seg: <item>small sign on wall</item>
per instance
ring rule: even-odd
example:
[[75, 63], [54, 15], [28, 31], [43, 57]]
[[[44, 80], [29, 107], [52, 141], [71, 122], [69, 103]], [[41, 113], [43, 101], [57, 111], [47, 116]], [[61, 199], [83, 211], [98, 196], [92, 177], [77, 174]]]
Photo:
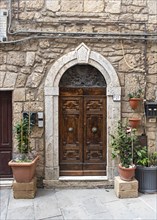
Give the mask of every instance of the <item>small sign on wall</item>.
[[113, 95], [113, 101], [117, 102], [121, 101], [121, 96], [119, 95]]

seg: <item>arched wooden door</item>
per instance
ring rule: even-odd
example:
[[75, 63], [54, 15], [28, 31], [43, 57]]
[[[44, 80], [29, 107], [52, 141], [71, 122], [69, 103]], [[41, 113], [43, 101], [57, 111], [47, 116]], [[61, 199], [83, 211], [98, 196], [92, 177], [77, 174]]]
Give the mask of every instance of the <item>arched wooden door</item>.
[[86, 175], [94, 176], [102, 175], [100, 176], [106, 175], [106, 105], [106, 83], [103, 77], [99, 71], [93, 67], [88, 65], [78, 65], [67, 70], [61, 79], [60, 84], [59, 117], [59, 145], [60, 175], [70, 176], [71, 175], [75, 176]]

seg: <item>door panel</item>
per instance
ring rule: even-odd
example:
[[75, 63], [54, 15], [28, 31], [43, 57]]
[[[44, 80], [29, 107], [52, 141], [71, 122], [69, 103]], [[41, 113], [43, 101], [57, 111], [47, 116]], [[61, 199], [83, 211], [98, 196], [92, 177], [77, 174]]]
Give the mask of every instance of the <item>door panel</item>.
[[104, 138], [105, 132], [104, 134], [105, 128], [105, 110], [104, 112], [105, 106], [105, 97], [100, 96], [94, 97], [96, 96], [91, 96], [89, 97], [84, 97], [84, 122], [85, 126], [84, 135], [84, 164], [83, 168], [85, 171], [87, 176], [88, 174], [92, 176], [92, 172], [97, 174], [98, 175], [105, 175], [106, 166], [105, 159], [106, 161], [105, 152], [105, 136]]
[[61, 111], [60, 118], [60, 144], [61, 142], [60, 149], [60, 163], [61, 175], [73, 175], [71, 171], [77, 171], [78, 176], [80, 172], [82, 176], [82, 137], [82, 128], [81, 130], [82, 122], [82, 99], [80, 96], [79, 98], [75, 97], [69, 98], [71, 97], [62, 97], [60, 100], [60, 107]]
[[11, 177], [12, 175], [11, 169], [8, 165], [8, 163], [11, 159], [12, 155], [12, 93], [8, 91], [4, 91], [6, 92], [0, 92], [0, 175], [1, 179], [2, 177], [6, 178], [7, 177]]
[[59, 141], [60, 145], [60, 175], [106, 175], [106, 113], [105, 109], [106, 105], [106, 99], [104, 89], [97, 88], [93, 89], [83, 88], [74, 89], [69, 88], [66, 90], [65, 88], [60, 90], [60, 130], [60, 137]]
[[8, 163], [11, 159], [12, 158], [12, 154], [11, 150], [7, 151], [6, 150], [4, 151], [0, 151], [0, 177], [2, 178], [11, 177], [11, 171], [9, 166], [8, 168]]

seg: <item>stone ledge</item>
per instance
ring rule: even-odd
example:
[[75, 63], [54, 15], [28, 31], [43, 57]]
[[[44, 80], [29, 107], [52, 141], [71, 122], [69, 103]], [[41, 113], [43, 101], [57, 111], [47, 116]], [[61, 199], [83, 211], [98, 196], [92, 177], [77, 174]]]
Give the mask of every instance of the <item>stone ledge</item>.
[[138, 181], [135, 179], [134, 179], [131, 181], [125, 181], [121, 180], [119, 176], [116, 176], [114, 182], [114, 189], [117, 197], [120, 198], [134, 198], [138, 197]]

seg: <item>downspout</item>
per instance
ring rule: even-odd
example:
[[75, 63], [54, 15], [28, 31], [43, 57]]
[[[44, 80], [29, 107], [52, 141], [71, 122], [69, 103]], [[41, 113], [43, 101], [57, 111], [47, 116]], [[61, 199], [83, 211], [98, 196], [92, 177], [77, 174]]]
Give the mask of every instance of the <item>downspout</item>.
[[[146, 135], [146, 118], [145, 109], [146, 99], [146, 95], [147, 79], [148, 72], [147, 57], [147, 37], [145, 34], [144, 49], [144, 66], [145, 70], [144, 81], [144, 92], [143, 107], [143, 113], [144, 123], [143, 130], [143, 134]], [[145, 33], [147, 32], [146, 23], [145, 25]]]
[[8, 30], [8, 34], [12, 34], [10, 31], [12, 20], [12, 6], [11, 8], [12, 4], [12, 0], [9, 0], [9, 11], [8, 9], [9, 13], [9, 17]]

